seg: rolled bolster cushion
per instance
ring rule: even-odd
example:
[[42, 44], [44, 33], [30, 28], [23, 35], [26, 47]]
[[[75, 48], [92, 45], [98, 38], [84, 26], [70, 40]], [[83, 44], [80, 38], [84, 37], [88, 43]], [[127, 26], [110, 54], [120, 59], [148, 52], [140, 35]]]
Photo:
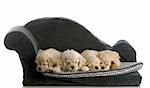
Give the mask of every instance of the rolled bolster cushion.
[[116, 51], [120, 54], [121, 58], [121, 61], [124, 62], [136, 62], [136, 52], [132, 46], [125, 40], [119, 40], [112, 48], [112, 50]]
[[22, 54], [26, 52], [28, 52], [28, 56], [29, 54], [30, 56], [31, 52], [35, 54], [37, 54], [38, 50], [38, 44], [36, 40], [33, 35], [32, 35], [30, 31], [29, 31], [23, 26], [15, 26], [17, 27], [13, 27], [6, 36], [4, 42], [4, 43], [6, 47], [7, 48], [9, 49], [18, 51], [20, 53], [20, 51], [24, 51], [21, 53]]

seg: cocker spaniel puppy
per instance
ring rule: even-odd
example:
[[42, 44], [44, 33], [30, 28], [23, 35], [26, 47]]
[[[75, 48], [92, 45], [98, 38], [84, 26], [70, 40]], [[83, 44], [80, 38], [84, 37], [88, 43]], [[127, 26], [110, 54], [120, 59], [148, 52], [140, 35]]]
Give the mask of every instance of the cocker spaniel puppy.
[[67, 50], [62, 53], [62, 57], [63, 65], [62, 67], [63, 71], [69, 71], [73, 72], [76, 71], [81, 70], [85, 71], [89, 69], [86, 67], [85, 68], [85, 63], [86, 61], [82, 55], [76, 51], [72, 49], [68, 50], [70, 49]]
[[120, 58], [119, 54], [115, 51], [105, 50], [101, 51], [99, 51], [98, 54], [98, 56], [101, 61], [101, 68], [105, 70], [115, 69], [119, 69], [121, 65]]
[[86, 60], [86, 65], [89, 69], [89, 70], [93, 71], [102, 69], [101, 68], [100, 63], [101, 62], [99, 58], [97, 57], [98, 53], [98, 51], [92, 50], [84, 50], [81, 54]]
[[61, 60], [61, 52], [58, 51], [58, 50], [51, 48], [50, 48], [46, 50], [40, 50], [42, 49], [39, 50], [37, 55], [36, 58], [35, 62], [37, 65], [37, 69], [36, 67], [37, 71], [42, 72], [46, 72], [44, 71], [49, 72], [49, 71], [52, 72], [57, 73], [61, 72], [61, 63], [62, 65]]

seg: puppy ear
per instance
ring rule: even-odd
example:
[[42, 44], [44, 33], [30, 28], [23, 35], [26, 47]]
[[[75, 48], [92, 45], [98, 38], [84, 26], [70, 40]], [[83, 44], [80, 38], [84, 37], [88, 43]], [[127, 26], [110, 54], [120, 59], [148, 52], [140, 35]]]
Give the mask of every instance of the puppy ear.
[[118, 52], [117, 51], [113, 51], [118, 57], [120, 60], [121, 58]]
[[118, 58], [121, 59], [121, 57], [118, 52]]
[[78, 58], [79, 60], [79, 65], [80, 69], [84, 64], [85, 66], [86, 61], [84, 57], [80, 55]]
[[119, 58], [120, 59], [121, 59], [120, 55]]
[[48, 58], [46, 61], [47, 61], [48, 65], [49, 68], [50, 64]]
[[99, 51], [101, 52], [97, 52], [99, 53], [96, 55], [99, 59], [102, 59], [100, 58], [104, 56], [103, 52]]
[[65, 69], [66, 67], [66, 59], [64, 55], [64, 52], [61, 56], [62, 64], [62, 68]]
[[39, 48], [38, 53], [43, 52], [43, 51], [44, 50], [40, 49]]
[[35, 63], [37, 63], [37, 60], [35, 60]]

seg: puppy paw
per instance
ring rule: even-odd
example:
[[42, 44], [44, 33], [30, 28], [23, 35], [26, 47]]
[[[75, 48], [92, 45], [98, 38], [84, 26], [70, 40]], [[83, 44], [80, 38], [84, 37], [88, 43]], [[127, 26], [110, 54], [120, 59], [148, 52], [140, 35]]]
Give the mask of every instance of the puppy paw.
[[106, 68], [105, 66], [103, 70], [107, 71], [110, 70], [110, 66], [106, 66]]
[[53, 73], [61, 73], [61, 71], [62, 73], [61, 68], [56, 67], [54, 68], [53, 69]]
[[83, 72], [89, 71], [89, 68], [87, 66], [83, 66], [81, 69], [81, 71], [85, 71]]

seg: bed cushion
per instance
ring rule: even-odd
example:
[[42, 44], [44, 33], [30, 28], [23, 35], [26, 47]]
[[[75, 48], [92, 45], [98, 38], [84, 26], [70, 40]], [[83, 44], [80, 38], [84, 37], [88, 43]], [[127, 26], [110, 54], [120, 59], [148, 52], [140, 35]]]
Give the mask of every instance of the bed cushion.
[[126, 74], [137, 71], [142, 68], [143, 64], [142, 62], [137, 62], [139, 63], [135, 62], [122, 62], [121, 68], [120, 69], [105, 71], [100, 70], [98, 71], [91, 71], [85, 72], [81, 71], [75, 72], [66, 72], [56, 73], [58, 74], [54, 73], [44, 72], [43, 75], [46, 76], [50, 77], [63, 78], [74, 78], [89, 77], [93, 77], [102, 76], [106, 76], [121, 75]]

